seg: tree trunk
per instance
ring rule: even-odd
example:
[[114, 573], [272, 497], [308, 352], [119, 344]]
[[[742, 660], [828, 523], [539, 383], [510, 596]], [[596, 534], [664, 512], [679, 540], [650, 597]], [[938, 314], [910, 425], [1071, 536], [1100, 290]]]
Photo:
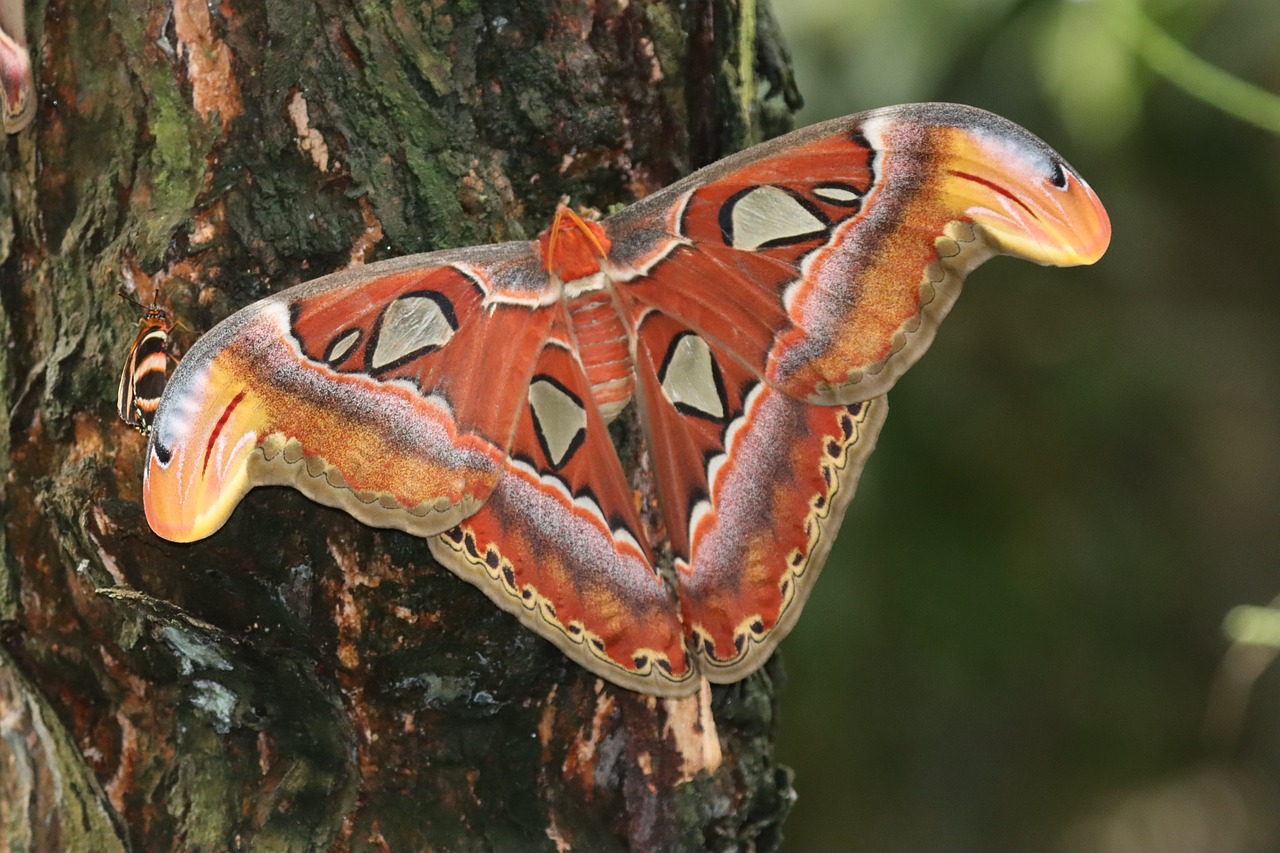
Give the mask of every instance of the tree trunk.
[[[598, 681], [431, 560], [422, 539], [367, 527], [282, 488], [255, 490], [219, 534], [192, 546], [172, 545], [150, 533], [140, 503], [143, 439], [114, 415], [115, 384], [141, 314], [117, 290], [173, 308], [179, 351], [229, 312], [269, 292], [363, 261], [437, 248], [533, 236], [563, 196], [602, 207], [646, 194], [706, 161], [786, 125], [793, 93], [781, 48], [756, 0], [369, 2], [56, 0], [27, 9], [40, 98], [34, 124], [0, 149], [0, 409], [11, 419], [0, 439], [5, 524], [0, 584], [0, 814], [11, 850], [775, 849], [793, 795], [789, 771], [773, 760], [778, 670], [774, 664], [743, 682], [683, 700], [655, 700]], [[755, 73], [771, 83], [757, 96]]]

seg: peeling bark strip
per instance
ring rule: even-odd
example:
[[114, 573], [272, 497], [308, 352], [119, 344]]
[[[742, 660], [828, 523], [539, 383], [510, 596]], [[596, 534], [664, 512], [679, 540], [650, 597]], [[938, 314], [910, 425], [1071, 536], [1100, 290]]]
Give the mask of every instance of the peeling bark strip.
[[[203, 0], [173, 0], [172, 16], [181, 54], [187, 65], [187, 78], [191, 88], [191, 105], [196, 113], [208, 121], [218, 119], [224, 132], [231, 124], [243, 111], [239, 84], [233, 72], [231, 50], [214, 32], [211, 6]], [[221, 11], [225, 15], [233, 14], [229, 5]]]
[[329, 156], [328, 149], [322, 134], [310, 125], [310, 119], [306, 102], [301, 93], [294, 91], [291, 96], [288, 107], [289, 115], [297, 131], [299, 149], [308, 154], [320, 172], [327, 172]]
[[[40, 85], [34, 125], [0, 151], [0, 408], [11, 420], [0, 440], [5, 559], [0, 568], [0, 746], [0, 814], [11, 849], [142, 850], [393, 850], [426, 849], [634, 850], [775, 849], [793, 796], [789, 772], [772, 759], [776, 697], [771, 666], [745, 682], [678, 701], [657, 701], [602, 684], [431, 561], [421, 539], [367, 528], [283, 490], [256, 493], [221, 533], [199, 546], [171, 546], [149, 533], [139, 504], [142, 439], [114, 416], [112, 395], [138, 316], [117, 289], [173, 309], [177, 352], [235, 307], [306, 278], [391, 255], [526, 236], [526, 222], [544, 222], [562, 194], [600, 207], [635, 199], [744, 141], [756, 119], [737, 74], [754, 66], [729, 0], [509, 3], [500, 11], [457, 2], [341, 3], [65, 0], [26, 25]], [[784, 108], [759, 102], [774, 122]]]

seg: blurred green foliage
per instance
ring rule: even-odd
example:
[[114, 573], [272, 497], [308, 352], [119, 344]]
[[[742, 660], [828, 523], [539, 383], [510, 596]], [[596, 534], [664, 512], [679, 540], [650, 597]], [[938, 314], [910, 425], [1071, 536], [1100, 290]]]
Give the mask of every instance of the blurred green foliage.
[[783, 758], [796, 768], [800, 800], [787, 828], [789, 850], [925, 849], [1280, 850], [1280, 669], [1273, 648], [1231, 642], [1223, 621], [1237, 605], [1272, 606], [1280, 588], [1280, 137], [1265, 121], [1280, 87], [1280, 4], [1272, 0], [1129, 0], [774, 0], [807, 104], [801, 124], [899, 101], [953, 100], [989, 108], [1027, 126], [1064, 154], [1092, 184], [1112, 214], [1111, 251], [1096, 267], [1055, 271], [999, 258], [977, 271], [929, 354], [892, 391], [890, 417], [823, 577], [784, 653], [790, 680], [784, 705]]

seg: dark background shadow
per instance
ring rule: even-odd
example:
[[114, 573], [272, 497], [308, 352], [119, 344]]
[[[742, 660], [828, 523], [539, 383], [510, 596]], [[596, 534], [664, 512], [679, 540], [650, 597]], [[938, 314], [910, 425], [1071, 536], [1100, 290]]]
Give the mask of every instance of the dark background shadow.
[[[1117, 2], [1017, 2], [1013, 0], [780, 0], [774, 10], [786, 32], [807, 106], [800, 124], [894, 102], [953, 99], [994, 110], [1034, 130], [1076, 166], [1108, 205], [1115, 231], [1110, 252], [1096, 267], [1057, 271], [999, 258], [976, 272], [930, 353], [890, 394], [891, 414], [823, 577], [784, 653], [790, 680], [784, 703], [783, 759], [796, 767], [800, 800], [787, 827], [788, 849], [1277, 849], [1280, 837], [1280, 669], [1230, 646], [1223, 620], [1237, 604], [1267, 605], [1280, 588], [1280, 136], [1239, 120], [1172, 85], [1137, 54]], [[1280, 93], [1280, 6], [1268, 0], [1148, 4], [1157, 23], [1196, 55], [1273, 93]]]

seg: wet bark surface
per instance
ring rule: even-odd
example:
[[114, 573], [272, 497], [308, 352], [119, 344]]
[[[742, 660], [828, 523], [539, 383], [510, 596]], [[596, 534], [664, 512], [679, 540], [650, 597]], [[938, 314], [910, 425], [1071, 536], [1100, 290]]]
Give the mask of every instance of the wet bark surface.
[[141, 313], [117, 291], [172, 309], [176, 350], [252, 299], [351, 264], [436, 248], [534, 236], [563, 195], [601, 208], [637, 198], [761, 134], [784, 128], [794, 91], [764, 10], [749, 2], [368, 3], [57, 0], [27, 11], [40, 97], [35, 124], [0, 149], [0, 408], [10, 420], [0, 437], [4, 515], [0, 615], [0, 814], [11, 850], [775, 849], [793, 795], [789, 771], [773, 759], [780, 671], [774, 663], [742, 683], [680, 700], [657, 700], [601, 683], [431, 560], [422, 539], [367, 527], [282, 488], [255, 490], [220, 533], [193, 545], [168, 544], [150, 532], [140, 507], [143, 438], [115, 417], [114, 390]]

